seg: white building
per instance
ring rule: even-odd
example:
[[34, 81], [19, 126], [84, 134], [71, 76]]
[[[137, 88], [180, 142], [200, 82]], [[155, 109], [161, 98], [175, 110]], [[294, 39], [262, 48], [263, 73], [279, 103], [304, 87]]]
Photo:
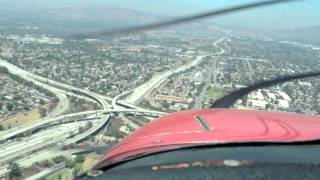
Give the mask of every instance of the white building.
[[200, 84], [204, 81], [204, 77], [203, 73], [199, 71], [200, 72], [196, 72], [193, 77], [193, 81], [195, 85], [199, 85]]
[[279, 106], [282, 108], [289, 108], [289, 102], [286, 100], [279, 100]]
[[281, 91], [278, 92], [278, 93], [284, 100], [291, 101], [291, 99], [285, 92]]
[[275, 94], [270, 92], [267, 92], [268, 97], [271, 99], [276, 100], [277, 99]]
[[253, 107], [264, 108], [265, 108], [266, 104], [268, 104], [268, 102], [264, 100], [250, 100], [249, 103], [251, 103]]

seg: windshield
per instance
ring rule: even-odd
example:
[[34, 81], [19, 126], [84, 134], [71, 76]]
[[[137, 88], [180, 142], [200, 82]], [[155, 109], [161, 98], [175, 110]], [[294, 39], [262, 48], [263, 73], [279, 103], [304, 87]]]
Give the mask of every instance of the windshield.
[[[210, 1], [176, 0], [157, 1], [139, 0], [83, 0], [79, 1], [19, 0], [0, 0], [0, 178], [23, 178], [71, 179], [88, 171], [100, 160], [104, 153], [128, 135], [146, 124], [163, 115], [186, 110], [197, 110], [210, 107], [215, 101], [232, 92], [259, 82], [281, 77], [281, 76], [320, 71], [320, 3], [315, 0], [299, 1], [244, 10], [212, 18], [193, 18], [191, 22], [178, 24], [169, 20], [191, 15], [253, 2], [248, 0], [231, 1], [223, 0]], [[315, 77], [288, 82], [257, 90], [241, 96], [231, 108], [272, 112], [277, 111], [313, 115], [320, 115], [320, 81]], [[147, 28], [138, 28], [143, 25], [169, 21], [171, 22], [160, 26], [153, 25]], [[200, 122], [206, 127], [205, 120], [200, 118]]]

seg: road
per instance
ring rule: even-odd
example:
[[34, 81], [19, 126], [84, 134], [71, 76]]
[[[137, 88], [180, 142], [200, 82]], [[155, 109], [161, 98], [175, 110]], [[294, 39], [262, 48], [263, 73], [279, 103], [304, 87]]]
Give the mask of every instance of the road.
[[[0, 58], [0, 66], [6, 67], [10, 73], [17, 75], [26, 81], [30, 81], [37, 86], [41, 87], [48, 90], [55, 94], [58, 99], [57, 105], [54, 110], [49, 113], [48, 116], [40, 121], [30, 125], [17, 127], [12, 129], [8, 131], [2, 132], [0, 139], [3, 140], [22, 134], [30, 130], [35, 129], [43, 125], [52, 121], [59, 120], [59, 118], [49, 119], [63, 113], [68, 108], [69, 104], [66, 94], [68, 89], [68, 93], [75, 91], [80, 92], [76, 95], [82, 95], [87, 98], [88, 97], [96, 101], [101, 105], [102, 109], [106, 110], [110, 108], [110, 106], [106, 99], [100, 95], [92, 92], [75, 87], [67, 85], [54, 81], [45, 78], [31, 73], [24, 70], [5, 61]], [[79, 122], [75, 125], [73, 125], [72, 129], [64, 127], [63, 130], [60, 130], [61, 133], [54, 131], [47, 135], [51, 138], [47, 140], [46, 136], [43, 136], [39, 139], [29, 136], [32, 139], [22, 140], [26, 144], [11, 145], [13, 146], [7, 145], [10, 149], [5, 148], [1, 155], [0, 163], [6, 164], [11, 161], [15, 161], [35, 152], [57, 146], [57, 144], [62, 143], [66, 145], [70, 144], [75, 143], [84, 139], [91, 135], [103, 127], [109, 120], [109, 115], [102, 115], [104, 119], [100, 121], [95, 121], [90, 129], [76, 136], [71, 138], [69, 134], [76, 134], [81, 124], [82, 126], [84, 122]], [[4, 175], [7, 171], [6, 167], [0, 167], [0, 174]], [[47, 129], [43, 132], [49, 132]]]
[[[47, 117], [38, 122], [10, 129], [10, 130], [1, 132], [0, 136], [0, 140], [4, 141], [4, 144], [0, 145], [1, 149], [0, 150], [0, 176], [7, 174], [7, 163], [13, 161], [18, 162], [21, 166], [26, 167], [31, 166], [27, 162], [31, 162], [38, 157], [37, 153], [51, 148], [56, 148], [57, 144], [66, 145], [76, 143], [90, 136], [105, 126], [109, 122], [110, 114], [99, 114], [100, 120], [94, 120], [91, 128], [79, 134], [79, 127], [84, 126], [87, 121], [63, 124], [42, 130], [32, 135], [28, 135], [20, 140], [6, 141], [6, 139], [14, 137], [35, 129], [40, 128], [44, 125], [63, 120], [70, 119], [70, 117], [82, 115], [90, 115], [88, 112], [83, 112], [52, 118], [61, 114], [68, 108], [69, 104], [66, 94], [72, 93], [81, 96], [95, 100], [100, 104], [103, 110], [109, 110], [111, 106], [108, 102], [112, 99], [83, 89], [53, 81], [26, 71], [5, 61], [0, 58], [0, 66], [6, 67], [10, 73], [17, 75], [27, 81], [31, 81], [37, 86], [41, 87], [50, 91], [59, 99], [57, 106], [53, 111], [49, 113]], [[53, 158], [48, 156], [44, 159]], [[97, 114], [97, 112], [93, 112], [92, 113]], [[27, 156], [29, 158], [25, 161]], [[98, 116], [96, 115], [91, 115], [92, 116]], [[74, 134], [78, 135], [73, 136]]]
[[[41, 121], [3, 131], [0, 135], [0, 140], [4, 142], [0, 145], [0, 176], [7, 172], [7, 162], [14, 161], [18, 162], [21, 166], [26, 167], [39, 160], [37, 153], [41, 154], [42, 160], [52, 158], [52, 156], [42, 156], [47, 150], [54, 148], [59, 149], [59, 146], [76, 143], [90, 136], [108, 124], [111, 113], [129, 113], [138, 114], [161, 115], [166, 114], [161, 112], [146, 110], [136, 106], [139, 102], [155, 88], [157, 88], [169, 77], [192, 67], [201, 62], [205, 56], [200, 54], [192, 61], [175, 69], [167, 71], [163, 73], [155, 75], [152, 79], [133, 90], [132, 94], [123, 100], [118, 100], [123, 94], [118, 96], [113, 99], [96, 93], [73, 86], [57, 82], [31, 73], [0, 59], [0, 66], [6, 67], [11, 73], [15, 74], [28, 81], [32, 81], [35, 85], [46, 89], [54, 93], [59, 99], [57, 109], [48, 114], [48, 118], [42, 119]], [[99, 103], [103, 110], [81, 112], [60, 116], [56, 116], [66, 110], [69, 104], [65, 95], [71, 93], [85, 98], [89, 98]], [[88, 120], [73, 122], [76, 118], [82, 118], [84, 117], [91, 119], [92, 127], [83, 132], [79, 132], [79, 128], [85, 126]], [[218, 48], [218, 44], [226, 38], [221, 38], [212, 44]], [[42, 131], [43, 127], [54, 122], [59, 125], [51, 127], [47, 127]], [[15, 137], [18, 135], [24, 135], [24, 137], [8, 141], [9, 138]], [[33, 134], [28, 134], [28, 132], [37, 129], [42, 129]], [[118, 104], [127, 107], [136, 109], [131, 109], [119, 107]], [[111, 111], [111, 105], [107, 101], [112, 101], [113, 108]], [[225, 50], [221, 49], [220, 53], [223, 54]], [[99, 117], [100, 119], [89, 118], [91, 117]]]
[[[73, 86], [61, 83], [42, 77], [29, 72], [22, 69], [8, 62], [1, 59], [0, 60], [0, 66], [6, 67], [9, 71], [11, 73], [17, 75], [26, 80], [32, 82], [36, 85], [46, 89], [54, 93], [58, 98], [66, 97], [59, 94], [60, 93], [66, 93], [66, 90], [70, 91], [69, 92], [73, 91], [77, 91], [83, 94], [83, 96], [88, 96], [92, 98], [96, 101], [101, 105], [103, 109], [109, 109], [110, 107], [109, 103], [104, 99], [108, 98], [99, 94]], [[69, 104], [64, 103], [68, 100], [60, 100], [59, 98], [60, 104], [61, 105], [57, 108], [63, 109], [67, 109], [67, 107], [65, 107], [61, 108], [61, 106], [65, 106]], [[110, 102], [113, 99], [109, 98]], [[57, 112], [58, 112], [62, 110], [57, 110]]]
[[45, 119], [29, 124], [13, 128], [9, 130], [3, 131], [1, 132], [0, 137], [0, 141], [3, 141], [12, 138], [30, 131], [38, 129], [46, 125], [53, 123], [59, 123], [63, 121], [62, 123], [68, 123], [75, 120], [73, 118], [81, 116], [85, 115], [83, 116], [89, 117], [93, 115], [95, 116], [97, 114], [102, 120], [101, 119], [101, 124], [105, 124], [104, 119], [103, 120], [104, 114], [119, 113], [139, 114], [154, 115], [164, 115], [167, 113], [155, 111], [148, 110], [150, 111], [145, 110], [125, 109], [121, 109], [117, 110], [113, 109], [111, 110], [100, 110], [86, 111], [65, 115], [60, 116], [50, 119]]
[[[62, 128], [57, 130], [54, 126], [54, 131], [47, 130], [39, 132], [45, 132], [46, 134], [42, 134], [39, 138], [32, 135], [27, 137], [20, 142], [15, 141], [13, 142], [5, 143], [5, 147], [0, 150], [1, 158], [0, 163], [4, 164], [0, 169], [0, 175], [4, 175], [7, 171], [6, 167], [8, 162], [18, 160], [30, 154], [34, 157], [37, 157], [32, 153], [57, 146], [57, 144], [62, 143], [66, 145], [74, 143], [84, 139], [91, 135], [104, 126], [109, 121], [109, 115], [102, 115], [104, 119], [100, 121], [95, 121], [90, 129], [74, 137], [70, 138], [70, 134], [76, 134], [80, 126], [84, 126], [84, 122], [80, 122], [62, 125]], [[109, 109], [109, 104], [105, 99], [94, 93], [66, 85], [46, 79], [23, 70], [5, 61], [0, 60], [0, 66], [7, 67], [10, 72], [17, 75], [26, 80], [32, 82], [36, 85], [46, 89], [54, 93], [58, 97], [59, 101], [55, 109], [49, 113], [46, 119], [42, 119], [41, 121], [11, 129], [7, 131], [2, 132], [0, 139], [4, 140], [37, 128], [48, 123], [60, 120], [69, 116], [65, 116], [49, 119], [63, 113], [67, 109], [69, 104], [67, 99], [66, 92], [58, 88], [45, 84], [49, 82], [55, 86], [66, 88], [69, 88], [70, 91], [77, 90], [85, 95], [90, 97], [99, 103], [103, 109]], [[83, 114], [78, 112], [75, 116]]]
[[56, 88], [37, 81], [30, 77], [29, 75], [30, 73], [26, 71], [22, 70], [22, 69], [7, 62], [1, 59], [0, 60], [0, 66], [5, 67], [7, 68], [10, 73], [17, 75], [23, 79], [27, 81], [31, 81], [32, 82], [37, 86], [41, 87], [53, 93], [58, 99], [58, 103], [56, 107], [45, 117], [49, 118], [54, 117], [60, 115], [68, 109], [69, 103], [66, 95]]
[[58, 99], [58, 102], [55, 108], [44, 117], [47, 118], [52, 118], [60, 115], [67, 111], [67, 110], [69, 106], [69, 102], [66, 94], [65, 93], [57, 92], [56, 95]]
[[[41, 131], [30, 136], [24, 137], [18, 140], [14, 140], [7, 142], [5, 146], [1, 146], [0, 153], [0, 177], [4, 175], [7, 171], [8, 162], [16, 161], [19, 165], [23, 167], [27, 167], [40, 160], [44, 160], [49, 159], [55, 157], [56, 154], [52, 153], [52, 155], [38, 156], [38, 152], [45, 151], [50, 147], [57, 147], [57, 143], [58, 144], [63, 142], [70, 137], [70, 133], [76, 133], [81, 126], [85, 126], [87, 122], [79, 122], [75, 123], [67, 124], [63, 125], [59, 125], [55, 127], [47, 129], [46, 131]], [[94, 126], [99, 123], [94, 123], [93, 122]]]
[[249, 60], [246, 60], [246, 65], [247, 63], [248, 69], [249, 79], [252, 84], [253, 81], [253, 73], [254, 75], [253, 71], [254, 72], [251, 65]]
[[[211, 82], [211, 79], [212, 75], [216, 73], [216, 64], [213, 64], [211, 68], [207, 68], [207, 72], [208, 72], [205, 82], [205, 86], [202, 89], [199, 95], [196, 99], [195, 97], [195, 102], [193, 108], [191, 109], [198, 109], [202, 108], [202, 103], [204, 99], [207, 94], [207, 90]], [[216, 53], [212, 54], [212, 57], [217, 57], [215, 56], [225, 54], [226, 50], [218, 46], [218, 44], [223, 42], [224, 41], [228, 39], [229, 38], [223, 37], [213, 43], [212, 46], [213, 46], [220, 49], [221, 50]], [[227, 46], [226, 44], [227, 48], [230, 48]]]
[[172, 70], [166, 71], [166, 72], [155, 75], [152, 79], [145, 83], [141, 85], [134, 89], [133, 93], [127, 97], [124, 101], [125, 101], [132, 104], [139, 104], [143, 98], [149, 94], [152, 90], [158, 87], [167, 79], [172, 75], [186, 70], [196, 65], [201, 62], [201, 60], [206, 56], [197, 56], [194, 60], [184, 65]]
[[80, 122], [76, 123], [72, 123], [64, 125], [57, 126], [56, 128], [51, 128], [45, 131], [42, 131], [18, 140], [14, 140], [12, 141], [4, 147], [2, 146], [0, 150], [0, 164], [6, 162], [11, 159], [18, 156], [27, 151], [32, 151], [43, 146], [45, 146], [48, 144], [52, 144], [52, 143], [56, 144], [62, 141], [63, 141], [70, 136], [70, 132], [75, 133], [73, 132], [77, 132], [79, 127], [87, 125], [86, 124], [86, 122]]
[[37, 174], [30, 177], [26, 178], [26, 180], [35, 180], [43, 178], [48, 176], [63, 169], [64, 167], [65, 169], [65, 164], [63, 161], [62, 163], [55, 165], [52, 167], [40, 172], [40, 173]]
[[115, 109], [119, 109], [124, 108], [120, 106], [119, 107], [118, 102], [121, 97], [126, 95], [132, 92], [133, 91], [128, 91], [124, 92], [116, 96], [112, 99], [112, 108]]
[[[124, 101], [133, 104], [139, 104], [143, 98], [149, 94], [153, 89], [157, 88], [167, 79], [171, 76], [178, 73], [186, 70], [200, 63], [205, 56], [203, 55], [199, 55], [192, 61], [186, 64], [171, 70], [165, 71], [167, 72], [160, 73], [156, 75], [147, 82], [141, 85], [134, 89], [132, 94], [127, 97]], [[220, 51], [216, 53], [212, 54], [213, 55], [220, 55], [225, 53], [224, 49], [219, 47], [218, 44], [222, 42], [227, 39], [227, 37], [223, 37], [213, 42], [213, 44], [212, 45], [220, 49]]]
[[[0, 145], [0, 164], [2, 164], [0, 167], [0, 175], [6, 173], [7, 162], [15, 161], [23, 158], [31, 154], [32, 156], [37, 155], [32, 153], [52, 147], [56, 147], [60, 144], [62, 146], [73, 144], [85, 139], [93, 134], [105, 126], [109, 121], [109, 114], [105, 114], [103, 113], [118, 112], [118, 111], [127, 113], [128, 112], [141, 113], [145, 112], [150, 113], [159, 113], [154, 111], [142, 111], [130, 109], [125, 109], [123, 110], [108, 110], [92, 111], [76, 113], [72, 115], [67, 115], [50, 119], [45, 119], [32, 125], [26, 125], [23, 127], [18, 127], [9, 131], [10, 132], [4, 132], [1, 136], [2, 141], [19, 134], [23, 134], [28, 130], [34, 129], [45, 124], [60, 120], [64, 118], [70, 118], [70, 117], [88, 114], [92, 114], [89, 117], [99, 116], [101, 120], [93, 120], [93, 126], [88, 130], [79, 134], [79, 127], [84, 127], [87, 121], [79, 121], [71, 123], [57, 125], [44, 131], [40, 131], [34, 134], [25, 137], [19, 140], [8, 141]], [[74, 136], [74, 134], [78, 134]]]
[[[147, 97], [150, 104], [150, 106], [157, 107], [155, 108], [160, 108], [161, 106], [160, 104], [155, 101], [155, 95], [157, 91], [153, 91], [147, 96], [149, 97]], [[169, 81], [167, 78], [157, 89], [157, 90], [161, 90], [162, 88], [166, 86]]]
[[207, 74], [205, 82], [204, 82], [205, 84], [200, 93], [199, 96], [198, 95], [195, 99], [195, 102], [193, 108], [191, 109], [201, 109], [202, 107], [202, 103], [207, 93], [207, 90], [211, 81], [212, 71], [209, 69], [207, 72], [209, 73]]

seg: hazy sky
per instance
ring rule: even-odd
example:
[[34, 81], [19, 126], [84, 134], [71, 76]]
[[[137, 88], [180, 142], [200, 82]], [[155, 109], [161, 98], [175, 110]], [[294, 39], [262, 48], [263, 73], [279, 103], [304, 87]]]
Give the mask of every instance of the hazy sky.
[[[222, 24], [242, 26], [247, 26], [261, 28], [298, 28], [316, 25], [320, 25], [320, 0], [306, 0], [292, 3], [284, 4], [243, 12], [225, 16], [214, 20], [216, 22]], [[122, 7], [133, 9], [161, 14], [178, 15], [193, 13], [236, 4], [250, 2], [254, 2], [251, 0], [104, 0], [105, 3], [113, 6]]]
[[[38, 8], [54, 8], [70, 6], [86, 6], [90, 5], [101, 4], [135, 10], [143, 11], [156, 14], [172, 16], [176, 16], [208, 10], [225, 6], [248, 2], [252, 2], [252, 0], [0, 0], [0, 3], [4, 3], [8, 6], [17, 6], [29, 9]], [[316, 25], [320, 25], [320, 0], [304, 0], [306, 1], [301, 1], [253, 10], [248, 11], [213, 19], [214, 22], [221, 24], [262, 28], [298, 28]]]

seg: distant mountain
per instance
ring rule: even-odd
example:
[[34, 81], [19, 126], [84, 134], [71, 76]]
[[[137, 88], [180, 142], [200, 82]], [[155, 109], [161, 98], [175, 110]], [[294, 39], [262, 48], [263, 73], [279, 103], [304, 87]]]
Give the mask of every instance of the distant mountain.
[[160, 16], [147, 13], [124, 9], [106, 6], [90, 6], [88, 7], [71, 7], [51, 9], [41, 9], [30, 11], [24, 10], [22, 11], [13, 9], [9, 10], [0, 7], [0, 26], [20, 27], [24, 26], [37, 27], [39, 31], [50, 32], [57, 34], [62, 33], [75, 33], [98, 30], [107, 28], [110, 29], [153, 22], [157, 21], [164, 18]]
[[153, 15], [147, 13], [117, 8], [105, 6], [103, 7], [72, 7], [60, 9], [56, 9], [40, 12], [41, 14], [39, 18], [42, 20], [48, 20], [53, 23], [66, 22], [72, 22], [72, 24], [92, 23], [93, 24], [95, 23], [104, 26], [103, 24], [111, 24], [116, 26], [131, 25], [151, 22], [159, 20], [159, 16]]
[[287, 30], [278, 31], [273, 34], [274, 37], [278, 39], [290, 41], [294, 41], [302, 43], [309, 44], [313, 45], [320, 46], [320, 26], [313, 26], [311, 27], [303, 28], [299, 29]]

